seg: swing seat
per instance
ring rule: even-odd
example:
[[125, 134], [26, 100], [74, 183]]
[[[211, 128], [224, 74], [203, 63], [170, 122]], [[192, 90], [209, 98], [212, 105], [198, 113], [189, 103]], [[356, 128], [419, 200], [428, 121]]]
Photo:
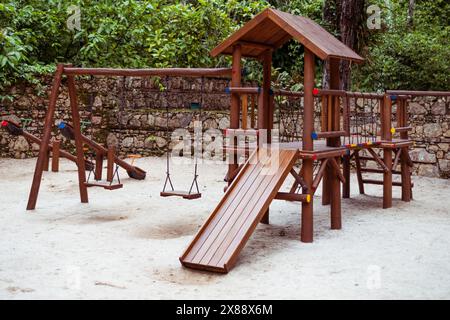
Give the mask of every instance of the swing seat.
[[110, 182], [107, 182], [98, 181], [94, 182], [87, 182], [83, 184], [87, 187], [101, 187], [105, 189], [106, 190], [114, 190], [123, 188], [123, 184], [120, 183], [116, 184], [110, 184]]
[[184, 191], [162, 191], [160, 194], [161, 197], [165, 197], [176, 196], [181, 197], [185, 199], [190, 200], [201, 198], [201, 193], [191, 193]]

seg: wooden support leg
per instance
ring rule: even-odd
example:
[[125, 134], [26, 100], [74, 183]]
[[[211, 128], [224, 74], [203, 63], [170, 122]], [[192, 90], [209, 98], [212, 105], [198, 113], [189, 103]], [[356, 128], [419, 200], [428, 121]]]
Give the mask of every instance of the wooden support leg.
[[44, 162], [43, 172], [44, 171], [49, 171], [50, 153], [50, 152], [48, 149], [45, 155]]
[[113, 181], [114, 171], [115, 150], [115, 148], [116, 147], [112, 146], [108, 148], [107, 161], [107, 180], [108, 182], [112, 182]]
[[60, 149], [60, 142], [59, 140], [55, 140], [53, 143], [52, 154], [52, 172], [58, 172], [59, 170]]
[[64, 67], [61, 63], [57, 68], [54, 79], [50, 96], [49, 107], [46, 116], [44, 126], [43, 136], [41, 142], [39, 153], [34, 173], [33, 180], [30, 192], [27, 206], [27, 210], [34, 210], [36, 206], [39, 191], [44, 167], [45, 158], [48, 151], [48, 144], [50, 143], [51, 133], [58, 94]]
[[102, 180], [103, 162], [103, 154], [97, 152], [95, 156], [96, 160], [95, 161], [95, 180], [99, 181]]
[[88, 203], [88, 197], [87, 186], [85, 185], [86, 179], [85, 164], [85, 160], [83, 148], [83, 144], [81, 130], [80, 119], [77, 101], [75, 82], [74, 76], [69, 75], [67, 76], [68, 84], [68, 88], [71, 108], [72, 116], [73, 128], [75, 140], [77, 160], [80, 197], [82, 203]]
[[402, 148], [401, 151], [401, 170], [402, 192], [402, 201], [409, 202], [411, 201], [411, 192], [412, 188], [411, 177], [411, 173], [410, 168], [408, 164], [407, 157], [408, 148]]
[[330, 170], [331, 169], [327, 168], [323, 177], [322, 184], [322, 205], [328, 205], [331, 203], [330, 190], [330, 181], [332, 181], [332, 178], [330, 178]]
[[[331, 229], [338, 230], [342, 228], [341, 217], [341, 186], [339, 176], [340, 172], [335, 172], [332, 179], [331, 184], [331, 209], [330, 207], [331, 213]], [[336, 161], [339, 165], [340, 161], [339, 158], [336, 158]], [[335, 171], [340, 170], [339, 166], [339, 168], [335, 168]]]
[[[301, 229], [301, 241], [307, 243], [313, 242], [313, 197], [311, 197], [311, 201], [309, 203], [305, 202], [302, 202], [302, 208]], [[312, 187], [313, 173], [313, 160], [304, 160], [303, 163], [304, 179], [307, 186], [310, 191]], [[302, 192], [305, 193], [305, 191]]]
[[345, 182], [343, 184], [343, 198], [350, 198], [350, 187], [351, 189], [350, 180], [351, 165], [350, 158], [350, 154], [346, 155], [344, 155], [343, 160], [343, 173], [345, 180]]
[[[315, 57], [312, 52], [305, 48], [304, 71], [304, 117], [303, 140], [303, 150], [313, 150], [312, 133], [314, 129], [314, 102], [313, 91], [315, 79]], [[301, 220], [302, 224], [301, 229], [301, 242], [313, 242], [313, 197], [311, 197], [311, 202], [302, 202], [302, 216]], [[312, 190], [313, 178], [313, 160], [308, 159], [303, 161], [304, 170], [303, 178], [308, 189], [308, 191]]]
[[387, 209], [392, 207], [392, 160], [393, 162], [392, 155], [392, 149], [384, 149], [384, 162], [386, 166], [389, 170], [388, 172], [384, 172], [383, 181], [383, 208]]
[[355, 158], [356, 170], [358, 182], [359, 190], [360, 194], [365, 194], [364, 185], [361, 168], [361, 163], [358, 150], [355, 150], [354, 152]]

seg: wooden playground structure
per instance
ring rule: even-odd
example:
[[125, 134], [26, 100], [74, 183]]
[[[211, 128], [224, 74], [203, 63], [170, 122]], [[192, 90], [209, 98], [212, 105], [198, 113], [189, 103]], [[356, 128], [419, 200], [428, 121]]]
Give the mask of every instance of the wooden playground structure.
[[[347, 92], [340, 89], [339, 65], [342, 60], [361, 63], [363, 59], [320, 26], [308, 18], [293, 15], [268, 8], [211, 51], [211, 56], [232, 55], [232, 69], [118, 69], [76, 68], [69, 65], [58, 65], [54, 80], [42, 139], [31, 136], [12, 123], [7, 123], [8, 130], [24, 135], [26, 139], [41, 144], [28, 203], [27, 210], [35, 210], [42, 176], [51, 151], [78, 164], [78, 178], [81, 203], [88, 203], [88, 187], [94, 186], [112, 190], [121, 187], [121, 183], [112, 184], [115, 164], [124, 168], [133, 179], [145, 179], [144, 171], [118, 158], [114, 148], [105, 148], [82, 134], [81, 130], [75, 77], [84, 75], [118, 77], [230, 77], [230, 128], [225, 131], [228, 143], [224, 148], [228, 156], [227, 188], [223, 197], [180, 258], [182, 265], [191, 268], [226, 273], [235, 265], [239, 254], [259, 223], [269, 224], [269, 206], [274, 199], [301, 202], [301, 242], [313, 242], [314, 220], [314, 195], [322, 182], [322, 205], [330, 205], [330, 229], [342, 229], [341, 198], [350, 198], [350, 177], [352, 162], [355, 166], [360, 194], [365, 193], [364, 184], [381, 185], [383, 190], [383, 208], [392, 207], [392, 187], [402, 187], [402, 201], [409, 201], [413, 198], [411, 175], [412, 161], [407, 150], [414, 144], [407, 134], [412, 129], [408, 123], [408, 101], [413, 96], [425, 93], [404, 91], [388, 91], [383, 94]], [[274, 51], [293, 39], [304, 46], [304, 75], [303, 92], [271, 89], [272, 56]], [[58, 93], [63, 77], [67, 77], [72, 123], [62, 123], [59, 127], [63, 135], [75, 143], [76, 157], [59, 149], [59, 145], [50, 141]], [[242, 87], [242, 58], [259, 60], [263, 66], [263, 80], [261, 88]], [[315, 89], [316, 59], [329, 62], [330, 89]], [[104, 156], [108, 158], [107, 183], [89, 182], [85, 171], [94, 169], [95, 180], [100, 182]], [[162, 191], [161, 196], [178, 196], [188, 199], [200, 198], [200, 193], [176, 191]], [[292, 175], [295, 181], [288, 193], [280, 190], [288, 175]], [[86, 158], [84, 144], [95, 151], [95, 161]], [[366, 173], [379, 174], [382, 178], [377, 180], [365, 178]], [[402, 182], [393, 182], [393, 175], [400, 175]], [[372, 161], [377, 167], [363, 165]], [[447, 97], [450, 93], [433, 92]], [[274, 129], [282, 133], [276, 137]]]

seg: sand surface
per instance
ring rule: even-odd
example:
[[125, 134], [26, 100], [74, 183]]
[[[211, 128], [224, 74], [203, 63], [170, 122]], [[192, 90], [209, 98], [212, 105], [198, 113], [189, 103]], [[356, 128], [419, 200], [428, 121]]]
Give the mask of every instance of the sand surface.
[[[115, 191], [89, 189], [90, 204], [79, 204], [76, 170], [71, 162], [62, 161], [60, 173], [45, 173], [37, 208], [33, 213], [25, 210], [35, 159], [21, 160], [0, 159], [0, 299], [109, 299], [309, 299], [324, 298], [361, 299], [450, 298], [450, 181], [415, 177], [414, 201], [408, 204], [395, 199], [393, 209], [381, 210], [381, 186], [368, 186], [364, 196], [359, 196], [353, 175], [352, 199], [343, 200], [343, 230], [329, 231], [329, 207], [320, 206], [320, 191], [315, 200], [315, 243], [305, 244], [300, 242], [300, 204], [278, 201], [271, 205], [271, 224], [259, 226], [242, 252], [235, 268], [227, 276], [188, 270], [180, 265], [178, 258], [223, 195], [225, 165], [200, 165], [200, 183], [203, 199], [189, 201], [177, 198], [160, 198], [159, 194], [164, 178], [165, 158], [143, 158], [136, 163], [149, 172], [146, 181], [132, 181], [122, 171], [123, 189]], [[185, 189], [190, 183], [192, 167], [175, 166], [173, 177], [176, 186]], [[396, 188], [393, 195], [398, 198], [400, 190]]]

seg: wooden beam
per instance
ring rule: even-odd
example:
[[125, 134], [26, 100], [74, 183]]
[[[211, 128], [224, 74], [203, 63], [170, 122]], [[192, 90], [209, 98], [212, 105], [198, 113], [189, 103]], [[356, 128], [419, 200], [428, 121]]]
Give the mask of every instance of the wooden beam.
[[96, 76], [139, 77], [161, 76], [184, 77], [207, 77], [232, 76], [233, 70], [228, 68], [170, 68], [140, 69], [127, 69], [105, 68], [84, 68], [64, 67], [64, 74], [68, 75], [77, 76], [85, 75]]
[[264, 50], [275, 50], [276, 48], [270, 45], [262, 43], [247, 41], [243, 41], [241, 40], [236, 43], [237, 45], [241, 45], [241, 46], [253, 49]]
[[27, 205], [27, 210], [34, 210], [36, 206], [38, 196], [44, 167], [45, 158], [48, 153], [54, 117], [55, 110], [64, 67], [61, 63], [57, 67], [55, 75], [49, 100], [49, 107], [45, 118], [43, 134], [40, 146], [39, 153], [34, 173], [32, 185], [30, 191], [29, 197]]
[[80, 199], [82, 203], [88, 203], [88, 197], [87, 186], [85, 185], [86, 181], [85, 162], [83, 146], [83, 141], [81, 132], [81, 128], [76, 91], [74, 76], [69, 75], [67, 77], [68, 83], [67, 81], [68, 87], [70, 104], [71, 108], [73, 128], [75, 139], [76, 153], [77, 157], [78, 171], [79, 188], [80, 194]]
[[[312, 135], [314, 128], [314, 100], [313, 91], [315, 84], [315, 55], [305, 47], [304, 70], [304, 117], [303, 140], [303, 149], [309, 151], [313, 151], [313, 144]], [[304, 242], [309, 243], [313, 241], [313, 198], [310, 203], [302, 202], [301, 234], [301, 241]], [[308, 187], [311, 191], [313, 180], [313, 159], [303, 159], [303, 178]]]

